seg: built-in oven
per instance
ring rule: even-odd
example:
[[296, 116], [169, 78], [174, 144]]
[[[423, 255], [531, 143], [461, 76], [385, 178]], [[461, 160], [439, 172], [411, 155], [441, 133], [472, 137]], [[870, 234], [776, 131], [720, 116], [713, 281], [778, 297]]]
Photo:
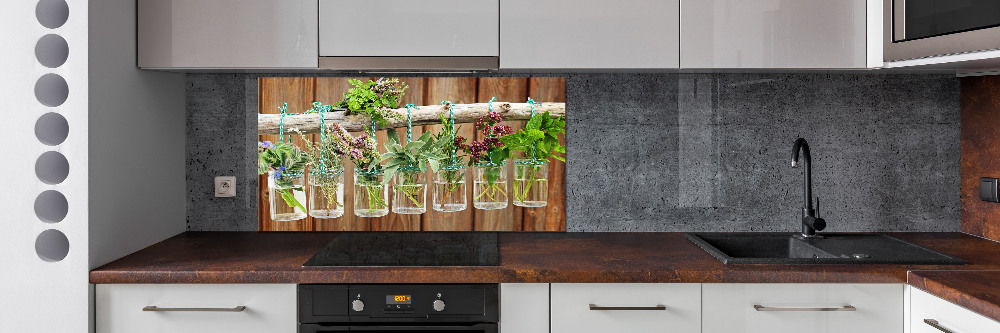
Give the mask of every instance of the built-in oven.
[[884, 61], [897, 61], [973, 52], [1000, 49], [1000, 1], [996, 0], [884, 0]]
[[494, 284], [434, 285], [417, 284], [384, 285], [345, 285], [315, 284], [298, 286], [299, 318], [299, 333], [341, 332], [358, 332], [381, 333], [411, 332], [494, 333], [498, 333], [499, 309], [498, 285]]

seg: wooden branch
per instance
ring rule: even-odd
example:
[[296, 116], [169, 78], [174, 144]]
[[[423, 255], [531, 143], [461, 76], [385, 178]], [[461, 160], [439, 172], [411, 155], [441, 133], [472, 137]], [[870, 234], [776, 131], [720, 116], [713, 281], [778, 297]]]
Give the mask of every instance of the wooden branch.
[[[361, 131], [370, 125], [370, 121], [366, 115], [348, 115], [343, 111], [325, 113], [325, 121], [328, 128], [335, 122], [348, 131], [355, 132]], [[319, 133], [321, 124], [320, 114], [304, 114], [300, 115], [286, 115], [284, 119], [285, 134], [291, 133], [290, 129], [294, 128], [306, 134]], [[498, 112], [504, 121], [525, 120], [530, 119], [531, 105], [527, 103], [513, 103], [493, 102], [494, 110]], [[448, 114], [448, 108], [444, 105], [431, 105], [412, 109], [411, 119], [414, 126], [441, 123], [439, 114]], [[474, 104], [454, 104], [455, 123], [474, 123], [479, 117], [488, 115], [489, 107], [488, 103], [478, 103]], [[280, 114], [258, 114], [258, 135], [279, 135]], [[565, 103], [543, 103], [535, 108], [535, 113], [543, 113], [548, 111], [552, 117], [565, 116]], [[389, 119], [385, 127], [390, 128], [407, 127], [406, 108], [392, 110], [400, 115], [399, 119]]]

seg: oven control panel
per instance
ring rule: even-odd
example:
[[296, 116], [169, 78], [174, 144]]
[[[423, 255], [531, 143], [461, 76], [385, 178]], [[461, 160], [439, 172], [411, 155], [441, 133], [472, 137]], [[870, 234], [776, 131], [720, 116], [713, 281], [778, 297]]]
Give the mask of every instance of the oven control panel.
[[498, 285], [493, 284], [445, 285], [299, 285], [300, 318], [301, 322], [365, 322], [374, 321], [383, 322], [422, 321], [485, 322], [489, 322], [498, 318], [498, 304], [499, 300]]

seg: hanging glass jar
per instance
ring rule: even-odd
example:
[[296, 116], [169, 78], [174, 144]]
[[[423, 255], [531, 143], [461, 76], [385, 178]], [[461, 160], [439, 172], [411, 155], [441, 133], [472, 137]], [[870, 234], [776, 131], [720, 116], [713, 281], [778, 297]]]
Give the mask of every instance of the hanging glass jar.
[[355, 170], [354, 200], [354, 211], [356, 216], [361, 217], [379, 217], [387, 215], [389, 211], [388, 200], [388, 188], [383, 182], [383, 172], [366, 172]]
[[485, 210], [502, 209], [508, 207], [506, 173], [506, 163], [497, 164], [493, 163], [482, 163], [473, 166], [474, 189], [473, 202], [475, 208]]
[[520, 159], [514, 161], [514, 195], [513, 203], [515, 206], [528, 207], [542, 207], [547, 205], [548, 183], [548, 166], [546, 161], [529, 159]]
[[465, 176], [465, 166], [461, 164], [449, 164], [441, 166], [434, 176], [433, 209], [442, 212], [455, 212], [467, 209], [467, 196]]
[[311, 168], [308, 179], [309, 205], [309, 215], [316, 218], [334, 218], [341, 217], [344, 213], [344, 187], [343, 170], [342, 166], [337, 166], [336, 168], [326, 169], [318, 167]]
[[393, 177], [393, 199], [392, 212], [399, 214], [421, 214], [426, 212], [426, 174], [425, 169], [414, 167], [405, 167], [397, 170]]
[[306, 210], [303, 205], [306, 201], [306, 195], [304, 189], [304, 178], [302, 173], [282, 173], [275, 170], [270, 170], [268, 178], [270, 217], [272, 221], [290, 221], [302, 219], [306, 217]]

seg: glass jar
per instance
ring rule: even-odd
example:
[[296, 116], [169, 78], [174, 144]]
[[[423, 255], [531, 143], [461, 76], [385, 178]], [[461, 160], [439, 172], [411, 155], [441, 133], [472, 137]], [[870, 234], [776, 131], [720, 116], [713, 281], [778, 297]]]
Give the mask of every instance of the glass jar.
[[514, 184], [513, 203], [515, 206], [528, 207], [543, 207], [547, 205], [548, 183], [548, 166], [546, 161], [529, 159], [514, 160]]
[[306, 197], [304, 189], [304, 178], [302, 173], [289, 173], [283, 174], [274, 170], [269, 171], [268, 183], [270, 210], [270, 218], [274, 221], [290, 221], [302, 219], [306, 217], [306, 209], [303, 205], [306, 201]]
[[432, 206], [434, 210], [444, 212], [453, 212], [462, 211], [467, 208], [467, 196], [465, 176], [466, 171], [464, 166], [460, 164], [449, 164], [441, 166], [434, 176], [434, 185], [433, 202]]
[[412, 167], [405, 167], [397, 170], [393, 177], [393, 199], [392, 212], [399, 214], [421, 214], [426, 212], [426, 174], [424, 169]]
[[309, 215], [316, 218], [334, 218], [341, 217], [344, 213], [344, 190], [343, 167], [331, 170], [326, 170], [319, 168], [311, 169], [309, 175], [308, 183], [309, 201]]
[[383, 172], [373, 172], [355, 171], [354, 200], [354, 211], [356, 216], [361, 217], [379, 217], [387, 215], [389, 211], [388, 200], [388, 188], [383, 182]]
[[476, 209], [489, 210], [502, 209], [508, 207], [506, 173], [506, 163], [498, 164], [490, 163], [474, 164], [473, 169], [474, 187], [473, 204]]

